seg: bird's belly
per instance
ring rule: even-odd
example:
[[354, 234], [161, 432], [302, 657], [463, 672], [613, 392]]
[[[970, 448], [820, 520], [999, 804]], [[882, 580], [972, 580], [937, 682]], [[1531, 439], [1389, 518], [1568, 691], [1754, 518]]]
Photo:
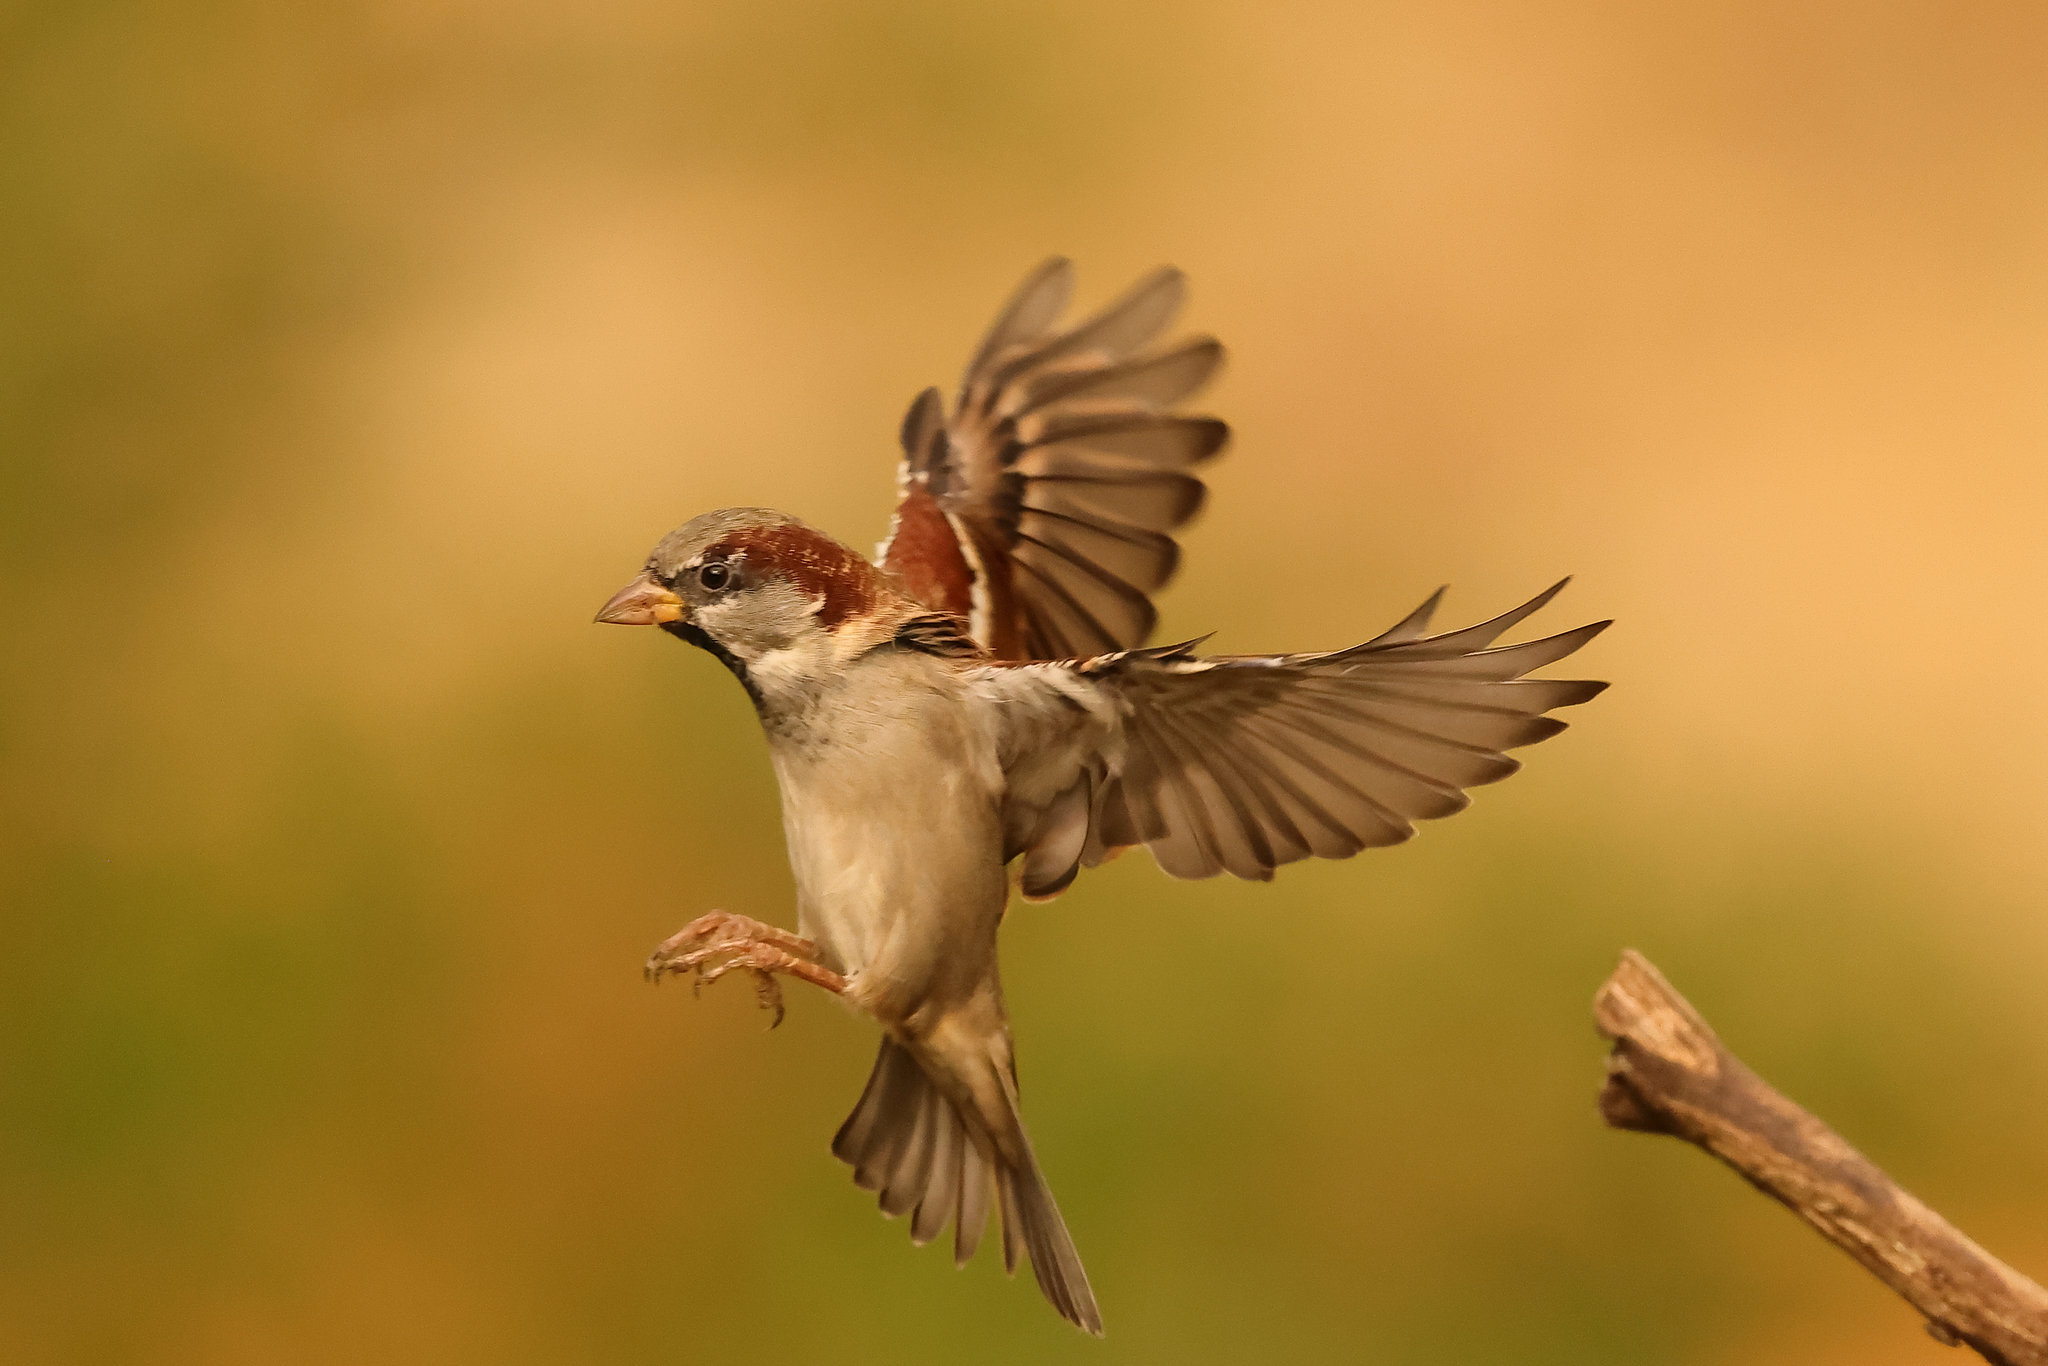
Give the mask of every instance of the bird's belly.
[[995, 815], [988, 801], [942, 780], [924, 800], [909, 800], [900, 783], [888, 791], [813, 800], [807, 784], [784, 784], [784, 822], [798, 894], [800, 932], [819, 945], [821, 959], [849, 976], [863, 979], [863, 996], [887, 995], [907, 1013], [937, 994], [967, 989], [994, 969], [994, 932], [1008, 894]]

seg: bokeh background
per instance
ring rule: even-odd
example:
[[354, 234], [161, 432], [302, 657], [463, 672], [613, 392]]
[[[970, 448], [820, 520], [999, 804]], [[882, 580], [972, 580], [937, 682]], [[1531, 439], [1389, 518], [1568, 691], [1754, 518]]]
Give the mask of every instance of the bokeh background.
[[[2014, 1265], [2048, 1276], [2048, 461], [2048, 14], [2037, 5], [989, 4], [15, 1], [0, 24], [0, 1336], [8, 1361], [81, 1363], [1100, 1362], [1912, 1363], [1950, 1361], [1900, 1302], [1730, 1175], [1679, 1144], [1602, 1130], [1588, 998], [1625, 944], [1648, 951], [1749, 1060]], [[1005, 959], [1035, 1137], [1103, 1300], [1110, 1337], [1084, 1341], [987, 1256], [962, 1273], [882, 1220], [825, 1149], [870, 1063], [870, 1027], [805, 994], [771, 1036], [745, 988], [651, 991], [637, 973], [650, 945], [707, 907], [791, 915], [773, 778], [742, 692], [704, 655], [589, 619], [668, 527], [714, 505], [774, 504], [865, 545], [885, 529], [898, 415], [918, 387], [949, 378], [1013, 280], [1053, 250], [1079, 260], [1087, 304], [1168, 259], [1195, 278], [1189, 322], [1234, 348], [1212, 406], [1237, 427], [1161, 629], [1242, 650], [1333, 647], [1373, 634], [1445, 580], [1460, 624], [1576, 573], [1548, 624], [1620, 618], [1581, 661], [1617, 685], [1510, 783], [1409, 846], [1255, 885], [1170, 883], [1138, 854], [1011, 918]]]

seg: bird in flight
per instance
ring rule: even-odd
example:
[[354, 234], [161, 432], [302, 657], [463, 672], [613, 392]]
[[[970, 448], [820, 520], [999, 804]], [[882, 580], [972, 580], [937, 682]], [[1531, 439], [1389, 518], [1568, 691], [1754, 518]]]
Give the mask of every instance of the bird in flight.
[[864, 1092], [831, 1147], [922, 1246], [952, 1224], [955, 1263], [971, 1258], [997, 1205], [1007, 1270], [1027, 1256], [1045, 1298], [1080, 1329], [1102, 1332], [1097, 1300], [1026, 1135], [998, 966], [998, 935], [1015, 877], [1025, 900], [1057, 896], [1079, 873], [1141, 843], [1170, 876], [1270, 879], [1281, 864], [1393, 844], [1469, 803], [1464, 789], [1505, 778], [1520, 765], [1504, 753], [1565, 729], [1549, 712], [1592, 699], [1605, 683], [1526, 677], [1584, 646], [1606, 621], [1507, 647], [1493, 642], [1551, 600], [1562, 584], [1481, 625], [1429, 635], [1440, 592], [1372, 641], [1327, 653], [1201, 656], [1197, 642], [1146, 647], [1157, 616], [1150, 597], [1176, 570], [1178, 531], [1205, 499], [1197, 469], [1225, 446], [1227, 426], [1180, 409], [1218, 369], [1223, 349], [1210, 337], [1158, 344], [1182, 303], [1184, 276], [1162, 268], [1091, 317], [1062, 326], [1074, 272], [1055, 258], [1025, 279], [972, 355], [952, 406], [929, 388], [909, 406], [891, 531], [873, 561], [788, 514], [750, 507], [707, 512], [667, 535], [596, 620], [655, 626], [712, 654], [745, 686], [769, 739], [798, 899], [796, 932], [723, 911], [701, 916], [654, 951], [648, 975], [746, 973], [780, 1021], [779, 974], [820, 986], [875, 1019], [884, 1037]]

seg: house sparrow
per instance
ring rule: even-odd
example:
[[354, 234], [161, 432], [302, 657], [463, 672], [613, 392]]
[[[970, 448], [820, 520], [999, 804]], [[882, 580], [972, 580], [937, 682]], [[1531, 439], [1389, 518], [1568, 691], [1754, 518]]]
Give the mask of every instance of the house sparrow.
[[658, 626], [712, 654], [747, 688], [769, 740], [798, 895], [797, 933], [720, 911], [700, 918], [654, 951], [648, 974], [747, 972], [780, 1020], [779, 973], [817, 984], [873, 1017], [884, 1033], [872, 1075], [832, 1148], [922, 1246], [952, 1222], [957, 1264], [976, 1251], [993, 1199], [1001, 1205], [1005, 1267], [1027, 1254], [1043, 1294], [1071, 1323], [1100, 1334], [1096, 1299], [1023, 1127], [996, 947], [1014, 861], [1026, 900], [1057, 896], [1080, 870], [1142, 843], [1171, 876], [1270, 879], [1278, 866], [1308, 857], [1339, 858], [1409, 838], [1414, 821], [1448, 816], [1468, 804], [1463, 789], [1504, 778], [1519, 766], [1502, 753], [1565, 729], [1547, 712], [1592, 699], [1605, 684], [1524, 677], [1582, 647], [1606, 622], [1499, 649], [1492, 642], [1548, 602], [1563, 584], [1484, 624], [1427, 635], [1440, 592], [1373, 641], [1330, 653], [1201, 657], [1194, 642], [1141, 649], [1179, 552], [1171, 535], [1198, 511], [1205, 489], [1193, 471], [1226, 443], [1222, 422], [1176, 411], [1217, 369], [1222, 348], [1206, 336], [1152, 350], [1182, 300], [1183, 276], [1161, 269], [1093, 317], [1062, 330], [1072, 268], [1054, 259], [1025, 280], [974, 353], [951, 411], [932, 388], [915, 399], [903, 425], [898, 509], [875, 563], [791, 516], [757, 508], [708, 512], [668, 535], [596, 620]]

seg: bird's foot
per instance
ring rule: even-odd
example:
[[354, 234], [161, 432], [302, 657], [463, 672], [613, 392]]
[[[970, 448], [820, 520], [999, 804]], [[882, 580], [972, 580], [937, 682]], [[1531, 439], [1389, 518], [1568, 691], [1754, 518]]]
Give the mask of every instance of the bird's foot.
[[658, 946], [645, 965], [646, 977], [657, 983], [665, 973], [693, 973], [693, 991], [737, 969], [751, 974], [761, 1006], [774, 1014], [770, 1029], [780, 1024], [784, 1011], [781, 989], [773, 974], [781, 973], [796, 977], [840, 995], [846, 990], [846, 978], [815, 962], [816, 944], [793, 933], [746, 917], [714, 911], [694, 921]]
[[659, 944], [645, 965], [646, 976], [655, 981], [663, 971], [681, 971], [696, 964], [679, 962], [683, 957], [705, 950], [752, 943], [766, 943], [807, 959], [815, 956], [817, 946], [807, 939], [776, 926], [724, 911], [713, 911], [699, 917]]

